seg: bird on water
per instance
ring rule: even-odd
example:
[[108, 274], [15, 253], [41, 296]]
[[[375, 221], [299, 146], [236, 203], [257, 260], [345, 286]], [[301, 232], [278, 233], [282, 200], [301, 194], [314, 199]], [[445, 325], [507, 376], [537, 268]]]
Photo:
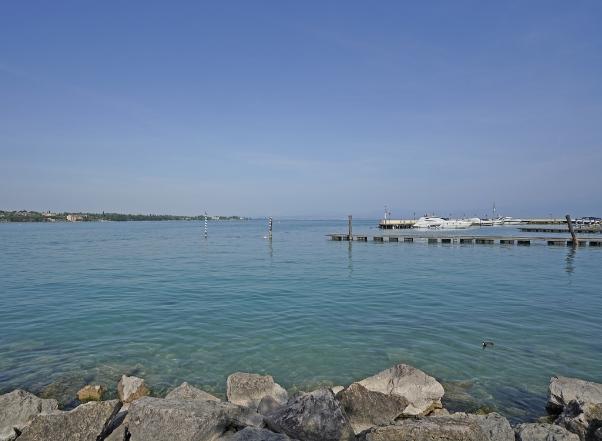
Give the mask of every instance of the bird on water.
[[488, 347], [493, 347], [495, 342], [491, 341], [484, 340], [483, 342], [482, 340], [482, 348], [484, 349]]

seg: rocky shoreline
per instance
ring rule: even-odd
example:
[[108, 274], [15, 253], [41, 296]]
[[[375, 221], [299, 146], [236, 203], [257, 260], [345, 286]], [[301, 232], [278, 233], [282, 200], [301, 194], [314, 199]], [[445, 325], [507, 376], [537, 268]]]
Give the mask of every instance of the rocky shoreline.
[[573, 378], [551, 377], [547, 407], [548, 414], [537, 421], [511, 426], [507, 419], [495, 412], [485, 414], [451, 413], [442, 406], [445, 389], [435, 378], [409, 365], [399, 364], [377, 374], [345, 386], [318, 389], [310, 392], [291, 395], [270, 376], [238, 372], [227, 378], [227, 400], [222, 400], [185, 382], [162, 398], [151, 396], [151, 391], [142, 378], [122, 376], [117, 387], [119, 399], [103, 401], [104, 388], [100, 385], [87, 385], [78, 392], [78, 399], [84, 403], [69, 411], [61, 411], [56, 400], [39, 398], [25, 391], [17, 390], [0, 396], [0, 441], [327, 441], [602, 441], [602, 385]]

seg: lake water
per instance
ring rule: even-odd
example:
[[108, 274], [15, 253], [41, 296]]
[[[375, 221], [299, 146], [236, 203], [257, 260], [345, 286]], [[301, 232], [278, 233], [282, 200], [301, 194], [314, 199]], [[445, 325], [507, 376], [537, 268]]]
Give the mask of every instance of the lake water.
[[[151, 222], [0, 225], [0, 393], [19, 387], [47, 396], [59, 397], [66, 406], [79, 387], [88, 382], [102, 382], [113, 390], [122, 372], [143, 376], [157, 395], [185, 380], [217, 394], [224, 394], [226, 376], [235, 371], [268, 373], [289, 390], [306, 390], [322, 384], [347, 384], [402, 361], [415, 366], [443, 381], [449, 394], [448, 405], [454, 409], [494, 408], [516, 422], [543, 414], [549, 377], [557, 373], [602, 382], [602, 305], [600, 285], [602, 250], [539, 246], [444, 245], [330, 242], [324, 234], [346, 231], [346, 221], [275, 221], [273, 241], [265, 240], [267, 221], [209, 222], [209, 237], [204, 239], [200, 222]], [[378, 233], [373, 222], [354, 222], [354, 232]], [[516, 234], [515, 228], [479, 229], [482, 234]], [[494, 348], [481, 349], [483, 338], [496, 342]]]

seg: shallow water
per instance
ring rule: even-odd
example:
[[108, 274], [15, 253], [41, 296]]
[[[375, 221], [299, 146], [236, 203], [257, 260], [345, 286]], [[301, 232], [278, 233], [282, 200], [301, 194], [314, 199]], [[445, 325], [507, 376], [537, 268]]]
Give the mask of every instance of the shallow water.
[[[19, 387], [67, 401], [85, 382], [103, 382], [113, 387], [122, 372], [142, 375], [158, 394], [184, 380], [223, 395], [227, 375], [238, 370], [270, 374], [288, 389], [307, 389], [320, 384], [346, 384], [403, 361], [422, 369], [446, 383], [452, 409], [473, 409], [480, 405], [496, 409], [513, 420], [524, 420], [543, 414], [549, 376], [559, 374], [602, 382], [602, 307], [599, 284], [602, 250], [539, 246], [389, 244], [330, 242], [324, 234], [345, 231], [345, 221], [275, 221], [273, 241], [266, 241], [266, 221], [235, 222], [209, 222], [209, 239], [202, 238], [202, 225], [195, 222], [151, 222], [0, 225], [0, 393]], [[354, 232], [378, 233], [373, 222], [354, 222]], [[478, 229], [483, 234], [516, 234], [513, 228]], [[485, 338], [496, 342], [494, 347], [483, 350], [480, 342]]]

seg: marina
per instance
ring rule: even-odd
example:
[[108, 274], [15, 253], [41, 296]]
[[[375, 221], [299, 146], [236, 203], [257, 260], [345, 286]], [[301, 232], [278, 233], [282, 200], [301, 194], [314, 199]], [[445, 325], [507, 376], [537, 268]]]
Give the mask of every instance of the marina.
[[[416, 219], [391, 219], [385, 218], [380, 220], [378, 225], [380, 229], [412, 229], [418, 220]], [[562, 218], [534, 218], [532, 219], [521, 219], [519, 224], [526, 225], [566, 225], [566, 219]], [[482, 220], [482, 226], [490, 225], [492, 223], [486, 224], [486, 220]], [[515, 225], [515, 223], [506, 222], [509, 224]], [[479, 226], [476, 222], [472, 225]]]

